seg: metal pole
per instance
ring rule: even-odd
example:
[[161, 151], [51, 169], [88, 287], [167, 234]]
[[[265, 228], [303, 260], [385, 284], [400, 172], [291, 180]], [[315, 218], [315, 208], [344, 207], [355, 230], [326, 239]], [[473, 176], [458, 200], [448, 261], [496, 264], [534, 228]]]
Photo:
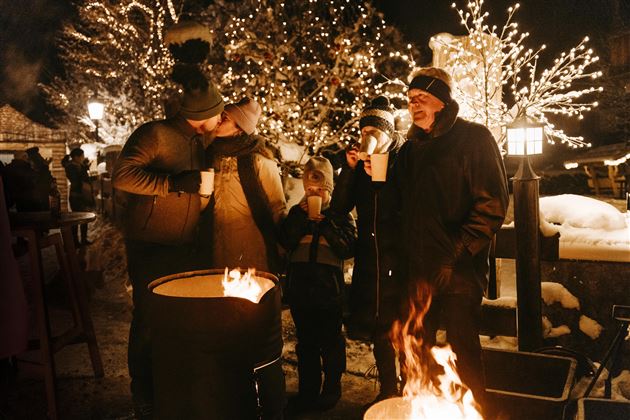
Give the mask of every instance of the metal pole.
[[534, 351], [542, 346], [541, 282], [540, 267], [539, 216], [539, 178], [531, 167], [528, 156], [526, 156], [521, 160], [519, 168], [513, 179], [514, 215], [516, 238], [516, 273], [517, 295], [517, 318], [518, 346], [520, 351]]

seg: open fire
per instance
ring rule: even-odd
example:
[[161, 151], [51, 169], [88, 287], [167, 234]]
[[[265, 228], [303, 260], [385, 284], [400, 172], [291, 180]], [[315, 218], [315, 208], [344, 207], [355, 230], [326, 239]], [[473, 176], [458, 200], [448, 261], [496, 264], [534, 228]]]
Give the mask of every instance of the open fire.
[[223, 295], [227, 297], [238, 297], [246, 299], [254, 303], [259, 303], [260, 300], [265, 293], [275, 285], [269, 280], [255, 276], [255, 269], [249, 268], [245, 274], [241, 274], [240, 270], [236, 269], [229, 270], [226, 266], [222, 284], [224, 291]]
[[394, 345], [404, 360], [403, 367], [406, 379], [402, 398], [394, 398], [382, 401], [370, 408], [364, 416], [364, 420], [387, 419], [412, 419], [416, 420], [455, 419], [477, 420], [482, 418], [471, 392], [462, 382], [456, 370], [456, 357], [449, 346], [440, 347], [438, 346], [430, 347], [422, 341], [423, 321], [431, 302], [431, 289], [427, 286], [418, 286], [415, 299], [410, 299], [409, 318], [403, 323], [397, 322], [391, 332]]

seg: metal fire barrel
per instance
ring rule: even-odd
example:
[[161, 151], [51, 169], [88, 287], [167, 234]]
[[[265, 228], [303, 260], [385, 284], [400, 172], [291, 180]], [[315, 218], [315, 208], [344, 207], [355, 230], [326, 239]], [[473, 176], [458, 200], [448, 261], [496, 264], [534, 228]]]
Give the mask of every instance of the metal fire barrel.
[[280, 361], [282, 350], [281, 319], [281, 294], [278, 279], [270, 274], [256, 271], [256, 277], [270, 280], [275, 284], [256, 304], [244, 298], [215, 296], [208, 298], [207, 287], [220, 288], [224, 270], [201, 270], [162, 277], [149, 284], [151, 292], [151, 322], [155, 417], [159, 419], [262, 419], [280, 418], [284, 403], [285, 383]]

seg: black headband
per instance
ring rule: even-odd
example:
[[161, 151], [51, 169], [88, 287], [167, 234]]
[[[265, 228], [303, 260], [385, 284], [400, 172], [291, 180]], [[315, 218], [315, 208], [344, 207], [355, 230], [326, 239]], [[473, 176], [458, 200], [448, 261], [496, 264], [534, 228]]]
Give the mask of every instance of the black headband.
[[433, 95], [446, 104], [450, 103], [452, 100], [449, 87], [443, 80], [429, 76], [423, 75], [419, 75], [414, 77], [409, 85], [409, 89], [419, 89], [427, 92]]

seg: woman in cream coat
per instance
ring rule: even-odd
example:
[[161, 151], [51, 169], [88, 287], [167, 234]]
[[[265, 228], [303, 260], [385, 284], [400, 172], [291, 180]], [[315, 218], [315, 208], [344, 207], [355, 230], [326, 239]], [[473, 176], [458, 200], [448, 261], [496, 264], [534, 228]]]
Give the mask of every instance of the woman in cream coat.
[[207, 164], [215, 170], [214, 187], [214, 195], [208, 210], [212, 216], [212, 266], [216, 268], [230, 267], [251, 268], [276, 274], [282, 269], [277, 240], [277, 226], [286, 213], [286, 202], [279, 171], [270, 151], [266, 148], [264, 139], [254, 133], [261, 111], [260, 104], [249, 98], [243, 98], [239, 103], [226, 105], [221, 122], [215, 133], [216, 137], [206, 151]]

